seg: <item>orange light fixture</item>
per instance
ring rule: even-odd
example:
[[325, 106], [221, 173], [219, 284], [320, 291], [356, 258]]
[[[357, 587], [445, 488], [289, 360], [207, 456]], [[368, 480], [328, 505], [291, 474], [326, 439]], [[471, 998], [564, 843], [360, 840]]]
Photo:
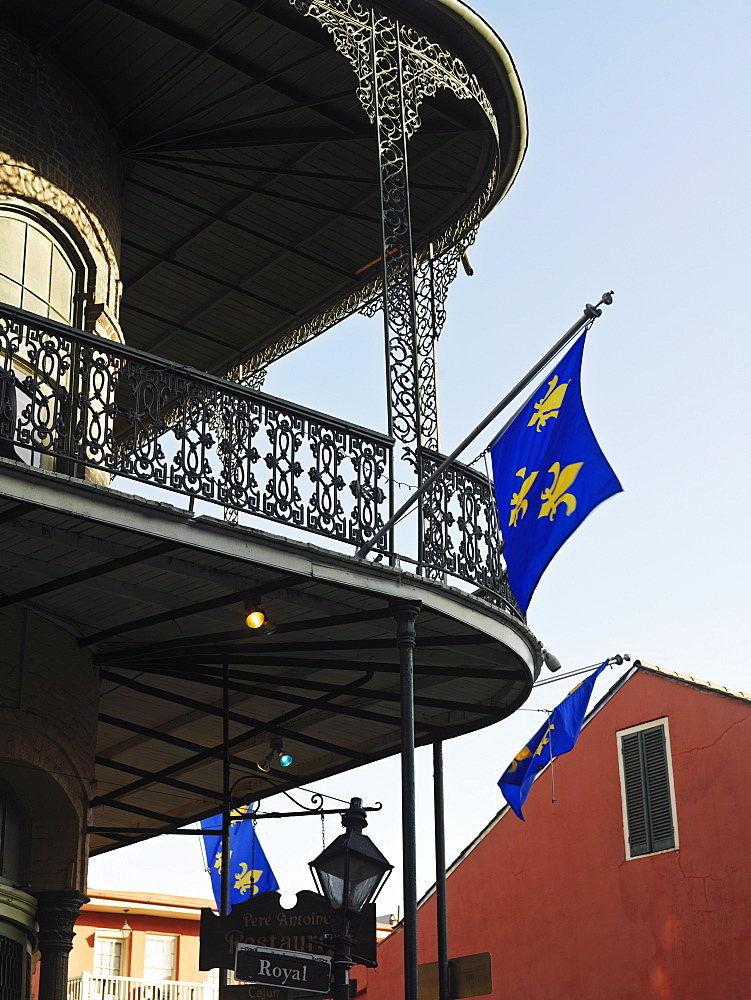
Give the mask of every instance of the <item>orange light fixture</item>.
[[258, 609], [254, 609], [249, 612], [245, 620], [246, 624], [249, 628], [257, 629], [264, 625], [266, 619], [264, 613]]

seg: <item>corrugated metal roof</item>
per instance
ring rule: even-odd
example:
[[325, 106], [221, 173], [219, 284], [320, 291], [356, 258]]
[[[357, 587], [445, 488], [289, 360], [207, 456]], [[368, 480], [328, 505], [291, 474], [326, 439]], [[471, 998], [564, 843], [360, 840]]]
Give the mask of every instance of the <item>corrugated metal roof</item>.
[[[121, 273], [124, 286], [121, 319], [126, 341], [131, 345], [220, 375], [377, 278], [378, 267], [360, 270], [382, 255], [378, 178], [374, 130], [356, 96], [356, 80], [349, 62], [335, 50], [331, 37], [312, 17], [305, 17], [286, 0], [247, 4], [226, 0], [197, 5], [190, 0], [101, 0], [82, 9], [78, 0], [28, 0], [4, 12], [4, 19], [97, 95], [116, 138], [125, 173]], [[442, 90], [421, 107], [422, 126], [410, 144], [411, 209], [416, 243], [428, 243], [461, 217], [475, 203], [491, 177], [497, 151], [496, 138], [480, 105]], [[523, 106], [512, 64], [466, 20], [436, 4], [386, 4], [399, 18], [410, 17], [422, 31], [437, 33], [444, 44], [457, 45], [490, 93], [501, 132], [502, 167], [495, 198], [502, 196], [511, 181], [524, 145]]]
[[[121, 835], [93, 835], [93, 850], [109, 850], [119, 837], [143, 837], [173, 821], [180, 824], [217, 811], [222, 785], [223, 663], [227, 664], [230, 693], [229, 737], [234, 777], [250, 774], [254, 795], [260, 798], [400, 751], [399, 660], [391, 600], [422, 600], [415, 654], [415, 708], [417, 743], [425, 744], [479, 728], [505, 717], [527, 697], [540, 651], [524, 625], [471, 596], [391, 568], [233, 525], [35, 469], [5, 463], [5, 496], [0, 499], [0, 568], [6, 591], [2, 605], [21, 603], [63, 625], [94, 658], [102, 676], [93, 825], [123, 831]], [[276, 631], [265, 636], [244, 628], [244, 597], [254, 593]], [[255, 767], [268, 754], [271, 736], [281, 736], [296, 765], [288, 772], [274, 766], [267, 775]]]

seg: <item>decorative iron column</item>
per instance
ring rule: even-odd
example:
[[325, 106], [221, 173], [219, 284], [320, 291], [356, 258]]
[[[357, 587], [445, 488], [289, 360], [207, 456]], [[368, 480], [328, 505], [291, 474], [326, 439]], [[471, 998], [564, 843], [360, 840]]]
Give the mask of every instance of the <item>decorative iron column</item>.
[[387, 375], [389, 389], [388, 408], [389, 431], [404, 447], [404, 456], [411, 462], [421, 437], [418, 382], [417, 304], [410, 204], [408, 157], [408, 104], [411, 96], [405, 92], [406, 80], [399, 24], [374, 13], [371, 40], [372, 74], [380, 182], [383, 280], [383, 301]]
[[81, 907], [89, 901], [89, 897], [74, 889], [66, 889], [38, 892], [36, 898], [38, 903], [37, 916], [39, 927], [39, 946], [41, 954], [39, 988], [39, 1000], [67, 1000], [68, 957], [71, 950], [74, 934], [73, 928]]
[[436, 451], [440, 450], [437, 378], [437, 343], [446, 319], [446, 301], [450, 284], [455, 278], [462, 255], [469, 244], [475, 240], [476, 226], [461, 245], [453, 245], [436, 255], [434, 245], [430, 245], [427, 257], [419, 263], [416, 272], [416, 289], [417, 355], [416, 360], [417, 382], [417, 403], [419, 434], [418, 444], [420, 448]]
[[[495, 170], [475, 204], [462, 219], [437, 238], [434, 245], [414, 246], [410, 208], [408, 142], [421, 125], [420, 110], [423, 101], [446, 88], [461, 100], [473, 100], [481, 106], [497, 139], [498, 125], [487, 94], [459, 58], [409, 25], [361, 3], [344, 0], [289, 0], [300, 13], [315, 18], [331, 35], [338, 51], [350, 62], [358, 81], [357, 96], [376, 129], [380, 190], [382, 261], [383, 276], [381, 302], [384, 314], [389, 434], [397, 440], [401, 453], [391, 476], [411, 488], [421, 480], [420, 449], [439, 450], [435, 346], [445, 320], [445, 302], [449, 284], [456, 275], [463, 251], [473, 242], [481, 217], [495, 187]], [[361, 310], [370, 316], [377, 308], [377, 298], [367, 298]]]
[[[437, 377], [437, 343], [446, 319], [446, 301], [450, 284], [455, 278], [462, 255], [475, 238], [478, 226], [474, 226], [462, 244], [451, 244], [438, 256], [434, 256], [434, 248], [431, 243], [428, 256], [419, 266], [416, 273], [418, 422], [419, 434], [415, 471], [418, 487], [427, 479], [431, 471], [431, 461], [440, 451]], [[425, 561], [426, 551], [446, 553], [448, 548], [447, 522], [436, 514], [445, 507], [445, 484], [439, 482], [419, 502], [418, 570], [429, 578], [445, 581], [445, 565], [438, 563], [439, 568]]]
[[401, 744], [402, 821], [403, 857], [404, 933], [404, 1000], [418, 1000], [417, 891], [416, 860], [415, 778], [414, 771], [415, 748], [414, 727], [414, 677], [413, 656], [416, 639], [415, 621], [421, 609], [421, 602], [399, 601], [392, 603], [392, 612], [397, 624], [397, 646], [399, 650], [400, 672]]

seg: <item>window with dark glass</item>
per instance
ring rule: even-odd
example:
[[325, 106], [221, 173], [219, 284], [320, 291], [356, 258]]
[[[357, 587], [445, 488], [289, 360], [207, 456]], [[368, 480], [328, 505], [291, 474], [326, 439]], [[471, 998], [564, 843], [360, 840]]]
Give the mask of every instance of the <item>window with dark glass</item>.
[[673, 849], [677, 847], [673, 792], [666, 722], [636, 728], [618, 734], [620, 747], [624, 821], [627, 851], [627, 856], [631, 858]]
[[28, 883], [29, 873], [30, 822], [21, 802], [8, 786], [0, 781], [0, 883], [8, 884], [17, 887], [23, 887]]

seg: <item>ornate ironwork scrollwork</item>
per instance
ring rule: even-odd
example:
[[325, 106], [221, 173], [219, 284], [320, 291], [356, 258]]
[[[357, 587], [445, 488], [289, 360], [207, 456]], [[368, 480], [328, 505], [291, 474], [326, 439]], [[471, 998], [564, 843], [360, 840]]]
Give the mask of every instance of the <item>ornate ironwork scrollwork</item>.
[[474, 74], [470, 73], [464, 63], [441, 45], [433, 42], [405, 23], [395, 22], [369, 5], [351, 0], [289, 0], [301, 14], [315, 18], [331, 35], [337, 50], [350, 62], [358, 80], [358, 97], [371, 122], [375, 121], [377, 100], [371, 71], [370, 48], [372, 31], [376, 30], [389, 33], [403, 50], [403, 89], [407, 97], [408, 119], [407, 139], [420, 127], [419, 106], [425, 98], [433, 96], [441, 88], [449, 89], [460, 99], [472, 99], [482, 107], [497, 136], [498, 128], [491, 102]]
[[346, 523], [344, 519], [344, 508], [338, 497], [345, 484], [339, 470], [344, 458], [346, 433], [319, 426], [311, 425], [311, 449], [316, 460], [315, 465], [310, 468], [308, 474], [316, 488], [314, 510], [308, 514], [308, 526], [322, 532], [327, 532], [336, 538], [346, 537]]
[[[497, 124], [490, 101], [474, 75], [451, 52], [421, 35], [416, 29], [362, 3], [345, 0], [289, 0], [300, 13], [314, 18], [329, 32], [338, 51], [350, 62], [358, 81], [358, 97], [370, 120], [376, 124], [381, 180], [381, 206], [383, 235], [383, 305], [388, 349], [390, 394], [389, 423], [391, 433], [404, 445], [404, 457], [414, 466], [417, 447], [438, 448], [437, 398], [435, 380], [435, 339], [445, 319], [445, 287], [436, 281], [436, 273], [453, 278], [462, 248], [474, 238], [473, 231], [493, 188], [484, 193], [477, 208], [451, 232], [451, 239], [441, 238], [437, 251], [442, 265], [435, 264], [432, 248], [421, 250], [422, 263], [416, 279], [410, 215], [407, 152], [408, 140], [420, 126], [420, 107], [423, 101], [445, 87], [461, 99], [472, 99], [481, 105], [498, 138]], [[360, 309], [370, 316], [377, 309], [376, 300], [370, 297]]]
[[[387, 437], [182, 367], [174, 367], [128, 348], [0, 304], [0, 456], [54, 468], [57, 460], [83, 475], [83, 468], [94, 468], [358, 546], [373, 536], [386, 520], [393, 442]], [[422, 502], [417, 554], [419, 570], [430, 579], [459, 578], [508, 611], [522, 618], [505, 579], [492, 486], [485, 476], [455, 462]], [[416, 453], [418, 478], [427, 477], [442, 459], [438, 452], [419, 448]], [[386, 537], [376, 547], [382, 553], [389, 551]]]
[[[441, 88], [450, 89], [458, 98], [476, 100], [483, 109], [497, 136], [498, 130], [491, 103], [474, 75], [469, 72], [463, 62], [407, 25], [399, 25], [399, 34], [404, 66], [403, 91], [407, 99], [406, 138], [419, 126], [419, 104]], [[358, 97], [371, 122], [376, 120], [375, 84], [372, 69], [371, 38], [375, 14], [368, 5], [342, 0], [288, 0], [301, 15], [313, 17], [330, 33], [337, 49], [350, 62], [358, 82]], [[381, 280], [377, 279], [357, 289], [304, 323], [292, 327], [273, 344], [245, 361], [226, 375], [227, 379], [260, 390], [269, 364], [317, 336], [357, 311], [371, 317], [382, 306]], [[434, 239], [432, 251], [424, 246], [414, 248], [418, 258], [423, 261], [431, 252], [439, 256], [447, 249], [470, 242], [495, 188], [497, 173], [495, 167], [485, 190], [467, 214]], [[432, 448], [430, 434], [423, 444]]]
[[438, 431], [438, 399], [436, 373], [436, 350], [437, 342], [446, 320], [446, 303], [449, 287], [455, 278], [462, 255], [475, 238], [478, 227], [474, 227], [465, 237], [462, 243], [450, 246], [439, 256], [428, 255], [419, 265], [416, 272], [417, 348], [417, 375], [420, 433], [420, 446], [437, 451], [440, 445]]
[[[225, 519], [236, 521], [238, 512], [257, 513], [260, 508], [260, 493], [254, 469], [260, 458], [258, 450], [252, 443], [257, 438], [261, 422], [261, 407], [255, 402], [245, 399], [237, 399], [226, 393], [217, 410], [214, 426], [220, 435], [217, 450], [222, 462], [222, 470], [219, 477], [218, 498], [225, 506]], [[230, 511], [234, 516], [226, 516]]]
[[[423, 499], [420, 522], [419, 563], [424, 574], [432, 579], [442, 579], [447, 575], [457, 577], [478, 588], [480, 594], [516, 616], [523, 618], [508, 583], [501, 556], [502, 546], [492, 483], [486, 476], [459, 463], [453, 463]], [[436, 452], [419, 452], [419, 470], [421, 479], [428, 478], [444, 458]]]
[[383, 482], [389, 453], [386, 448], [373, 442], [362, 436], [352, 435], [350, 442], [352, 457], [352, 463], [356, 473], [356, 478], [350, 485], [350, 491], [355, 500], [349, 523], [349, 532], [351, 537], [366, 539], [372, 537], [382, 526], [384, 522], [381, 513], [386, 494], [379, 484]]
[[0, 456], [30, 461], [43, 455], [49, 469], [56, 458], [73, 461], [75, 468], [93, 467], [250, 515], [269, 519], [359, 546], [384, 523], [388, 466], [391, 443], [387, 437], [220, 380], [154, 360], [127, 347], [0, 305]]
[[64, 337], [38, 326], [29, 330], [25, 345], [24, 359], [30, 369], [29, 374], [20, 382], [28, 400], [22, 408], [23, 424], [20, 435], [20, 443], [34, 450], [47, 451], [53, 450], [68, 451], [70, 444], [70, 416], [69, 407], [70, 393], [66, 385], [72, 362], [70, 348]]
[[358, 98], [372, 122], [375, 116], [375, 101], [369, 65], [370, 61], [370, 42], [373, 12], [368, 5], [352, 0], [290, 0], [291, 4], [302, 14], [313, 17], [332, 35], [336, 49], [351, 63], [358, 81]]
[[304, 423], [292, 413], [277, 410], [267, 410], [266, 433], [272, 449], [264, 457], [264, 461], [271, 474], [265, 488], [262, 504], [264, 514], [295, 526], [302, 526], [304, 522], [303, 504], [298, 485], [303, 469], [298, 457], [304, 434]]
[[113, 423], [116, 412], [114, 397], [122, 366], [104, 351], [83, 346], [78, 353], [77, 390], [74, 395], [77, 418], [74, 433], [74, 453], [88, 464], [95, 466], [105, 466], [111, 463], [115, 445]]
[[391, 433], [404, 445], [404, 457], [413, 465], [415, 452], [420, 443], [420, 415], [418, 405], [417, 364], [417, 313], [408, 174], [407, 144], [410, 133], [410, 107], [415, 114], [414, 94], [405, 89], [404, 70], [399, 25], [383, 15], [373, 15], [371, 42], [372, 73], [375, 96], [375, 117], [380, 167], [384, 321], [387, 345], [390, 390], [389, 423]]

